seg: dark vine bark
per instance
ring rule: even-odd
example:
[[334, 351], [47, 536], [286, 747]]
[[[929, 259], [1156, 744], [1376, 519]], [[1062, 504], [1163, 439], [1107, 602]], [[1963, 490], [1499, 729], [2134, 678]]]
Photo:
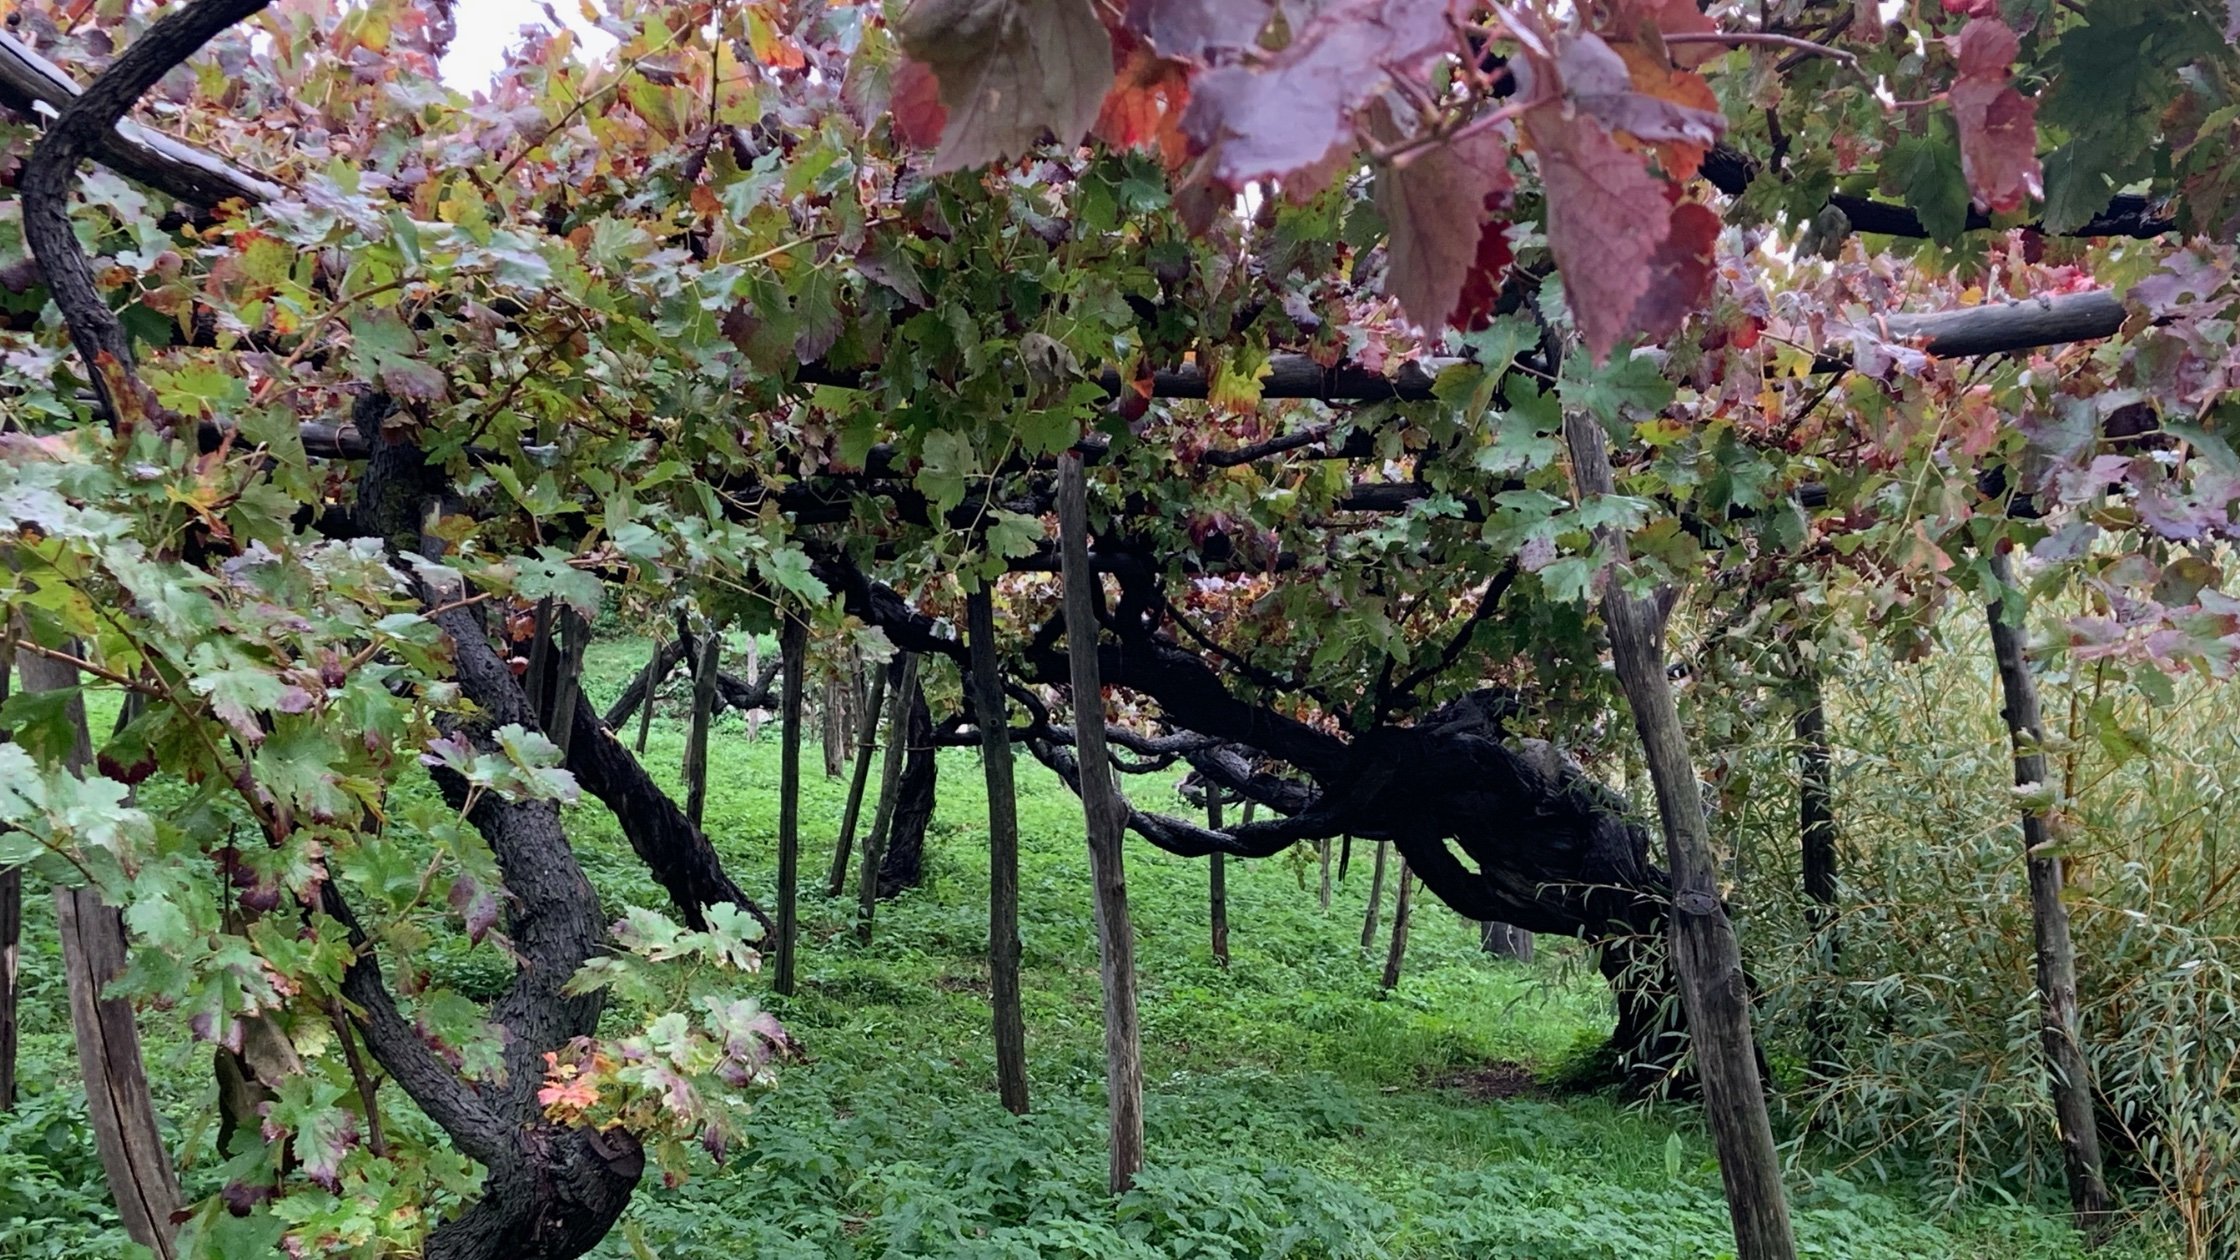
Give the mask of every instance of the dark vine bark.
[[[1154, 700], [1170, 724], [1199, 742], [1187, 758], [1209, 785], [1274, 816], [1221, 829], [1136, 810], [1127, 815], [1128, 827], [1159, 848], [1184, 856], [1272, 857], [1301, 841], [1347, 834], [1391, 843], [1430, 892], [1465, 917], [1596, 942], [1619, 1009], [1611, 1044], [1636, 1087], [1665, 1082], [1685, 1041], [1675, 1029], [1673, 986], [1659, 942], [1664, 934], [1667, 884], [1627, 803], [1551, 745], [1509, 732], [1510, 698], [1492, 692], [1463, 697], [1402, 726], [1381, 726], [1348, 740], [1236, 697], [1204, 659], [1144, 622], [1109, 625], [1096, 659], [1102, 681]], [[855, 612], [910, 650], [962, 659], [966, 649], [894, 594], [835, 557], [819, 568]], [[1037, 634], [1024, 650], [1025, 681], [1061, 685], [1070, 681], [1067, 655], [1056, 647], [1062, 624]], [[1068, 748], [1030, 737], [1033, 753], [1072, 782], [1076, 774]], [[1126, 584], [1153, 580], [1149, 566], [1115, 563]], [[1286, 763], [1299, 777], [1273, 774], [1270, 763]]]
[[198, 0], [161, 18], [127, 48], [83, 92], [61, 107], [25, 164], [18, 182], [25, 237], [87, 370], [98, 400], [120, 428], [160, 410], [132, 373], [133, 356], [122, 323], [102, 297], [69, 220], [68, 203], [78, 165], [103, 147], [116, 125], [150, 87], [223, 30], [267, 7], [271, 0]]

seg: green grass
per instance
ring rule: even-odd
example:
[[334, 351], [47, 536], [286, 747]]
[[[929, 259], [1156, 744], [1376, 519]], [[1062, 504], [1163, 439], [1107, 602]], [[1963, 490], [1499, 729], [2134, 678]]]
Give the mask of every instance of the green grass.
[[[671, 1188], [649, 1181], [601, 1257], [1068, 1256], [1577, 1258], [1716, 1257], [1732, 1250], [1714, 1162], [1697, 1116], [1686, 1108], [1632, 1109], [1598, 1096], [1485, 1097], [1465, 1087], [1474, 1074], [1518, 1062], [1543, 1075], [1607, 1031], [1608, 996], [1576, 943], [1546, 937], [1532, 967], [1484, 957], [1473, 925], [1421, 897], [1401, 987], [1389, 996], [1377, 988], [1382, 962], [1357, 948], [1371, 861], [1363, 845], [1328, 914], [1317, 907], [1309, 855], [1230, 865], [1231, 968], [1214, 966], [1206, 934], [1206, 865], [1131, 845], [1127, 867], [1141, 981], [1149, 1163], [1133, 1192], [1106, 1194], [1100, 1003], [1080, 805], [1039, 766], [1021, 766], [1023, 983], [1034, 1114], [1015, 1119], [996, 1103], [986, 1012], [984, 788], [976, 754], [944, 754], [925, 885], [880, 908], [872, 945], [855, 943], [852, 899], [828, 902], [820, 892], [846, 784], [823, 776], [812, 748], [806, 762], [802, 984], [794, 999], [768, 999], [809, 1053], [760, 1099], [744, 1145]], [[26, 1114], [0, 1123], [0, 1255], [17, 1239], [30, 1254], [109, 1254], [117, 1244], [82, 1121], [49, 921], [30, 924]], [[2059, 1257], [2074, 1250], [2055, 1215], [2022, 1205], [1938, 1215], [1907, 1194], [1821, 1172], [1808, 1154], [1791, 1175], [1804, 1254], [1822, 1257]], [[736, 716], [721, 720], [713, 744], [707, 830], [741, 884], [767, 897], [773, 878], [779, 728], [772, 721], [752, 744]], [[595, 802], [573, 810], [570, 834], [609, 907], [666, 904]], [[159, 1093], [186, 1146], [206, 1139], [207, 1057], [149, 1020]], [[591, 651], [588, 690], [603, 705], [642, 658], [646, 645], [621, 639]], [[645, 760], [674, 790], [684, 725], [664, 707]], [[1129, 783], [1139, 802], [1180, 810], [1167, 774]]]

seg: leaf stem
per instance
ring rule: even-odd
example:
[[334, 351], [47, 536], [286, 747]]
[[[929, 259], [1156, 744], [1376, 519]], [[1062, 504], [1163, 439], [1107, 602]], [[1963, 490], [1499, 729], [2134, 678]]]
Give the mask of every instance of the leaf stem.
[[1662, 38], [1666, 45], [1698, 43], [1711, 43], [1735, 46], [1746, 45], [1761, 45], [1787, 48], [1810, 56], [1824, 56], [1855, 67], [1858, 61], [1855, 54], [1797, 37], [1769, 32], [1687, 32], [1663, 34]]

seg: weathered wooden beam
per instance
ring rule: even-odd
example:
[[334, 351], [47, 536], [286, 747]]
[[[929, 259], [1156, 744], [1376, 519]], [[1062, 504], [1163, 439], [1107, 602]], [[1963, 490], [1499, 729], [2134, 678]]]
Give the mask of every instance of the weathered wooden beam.
[[[285, 187], [199, 148], [128, 120], [120, 122], [95, 145], [94, 158], [119, 173], [186, 203], [206, 208], [237, 199], [257, 205], [286, 196]], [[34, 115], [50, 116], [82, 92], [78, 83], [68, 73], [13, 36], [0, 31], [0, 104]]]

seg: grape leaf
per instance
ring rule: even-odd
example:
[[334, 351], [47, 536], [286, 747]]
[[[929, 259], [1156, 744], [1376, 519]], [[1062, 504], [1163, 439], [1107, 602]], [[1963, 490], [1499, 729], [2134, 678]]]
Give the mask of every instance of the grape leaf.
[[2020, 207], [2028, 197], [2044, 195], [2036, 147], [2035, 103], [2015, 90], [2010, 81], [2020, 38], [1997, 18], [1972, 19], [1955, 39], [1960, 75], [1947, 94], [1959, 132], [1962, 166], [1973, 198], [1991, 212], [2003, 212]]
[[931, 169], [941, 172], [968, 168], [1022, 155], [1039, 142], [1046, 128], [1064, 144], [1077, 144], [1095, 120], [1113, 75], [1110, 41], [1101, 22], [1084, 0], [917, 0], [898, 27], [906, 51], [933, 71], [947, 116]]
[[[1495, 266], [1505, 273], [1508, 261], [1507, 222], [1493, 215], [1506, 208], [1513, 185], [1507, 164], [1509, 145], [1505, 137], [1489, 130], [1450, 143], [1433, 146], [1405, 156], [1381, 175], [1375, 201], [1391, 229], [1386, 287], [1412, 319], [1433, 330], [1456, 320], [1464, 290], [1474, 282], [1497, 290], [1501, 275], [1481, 276], [1480, 267]], [[1498, 247], [1490, 252], [1482, 247], [1489, 237]]]
[[1284, 49], [1253, 68], [1227, 65], [1204, 74], [1196, 83], [1182, 125], [1196, 146], [1209, 154], [1208, 176], [1218, 185], [1235, 190], [1256, 179], [1283, 177], [1329, 165], [1334, 155], [1354, 144], [1351, 113], [1382, 91], [1391, 74], [1407, 74], [1454, 44], [1448, 5], [1417, 0], [1338, 0], [1318, 10]]
[[1569, 308], [1593, 356], [1600, 361], [1623, 338], [1636, 333], [1653, 339], [1671, 332], [1684, 314], [1702, 302], [1711, 274], [1710, 247], [1717, 237], [1717, 216], [1693, 202], [1673, 207], [1670, 186], [1650, 173], [1639, 154], [1626, 151], [1595, 117], [1552, 102], [1529, 110], [1525, 120], [1540, 166], [1546, 197], [1546, 234], [1561, 273]]
[[1239, 52], [1252, 48], [1274, 9], [1269, 0], [1132, 0], [1127, 9], [1128, 27], [1142, 35], [1164, 56], [1212, 62], [1226, 52]]
[[[1695, 0], [1614, 0], [1607, 7], [1606, 20], [1600, 29], [1615, 41], [1650, 43], [1644, 36], [1653, 29], [1657, 43], [1669, 35], [1710, 33], [1717, 31], [1717, 25]], [[1687, 68], [1699, 66], [1722, 55], [1728, 49], [1714, 42], [1677, 44], [1669, 50], [1673, 64]]]
[[1170, 170], [1179, 169], [1188, 158], [1188, 142], [1179, 125], [1189, 98], [1189, 69], [1181, 62], [1158, 55], [1146, 42], [1128, 31], [1116, 31], [1113, 36], [1116, 61], [1115, 80], [1102, 105], [1091, 131], [1114, 148], [1155, 147]]

